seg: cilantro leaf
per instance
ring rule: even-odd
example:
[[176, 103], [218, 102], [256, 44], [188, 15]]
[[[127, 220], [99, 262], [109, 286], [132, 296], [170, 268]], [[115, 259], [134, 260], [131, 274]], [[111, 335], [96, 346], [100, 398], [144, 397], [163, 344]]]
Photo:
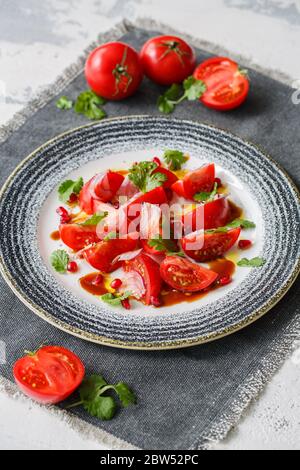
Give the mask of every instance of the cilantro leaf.
[[182, 165], [186, 162], [187, 158], [184, 154], [183, 152], [176, 150], [166, 150], [163, 157], [165, 161], [168, 165], [170, 169], [174, 171], [179, 170], [181, 169]]
[[106, 303], [112, 306], [116, 306], [117, 307], [122, 305], [122, 300], [125, 300], [131, 296], [133, 294], [132, 293], [128, 291], [123, 294], [118, 296], [115, 294], [109, 293], [103, 294], [105, 295], [100, 296], [100, 299]]
[[159, 110], [163, 113], [168, 114], [172, 113], [175, 107], [174, 101], [178, 100], [179, 97], [181, 92], [181, 88], [179, 84], [173, 84], [165, 93], [158, 98], [157, 105]]
[[85, 379], [84, 380], [79, 390], [79, 392], [81, 400], [86, 401], [92, 400], [96, 398], [102, 387], [108, 385], [104, 378], [103, 377], [99, 375], [94, 374], [89, 377]]
[[186, 99], [190, 101], [194, 101], [199, 99], [203, 95], [207, 88], [205, 84], [202, 80], [199, 80], [192, 76], [189, 76], [183, 83], [183, 87], [185, 92], [184, 94]]
[[184, 257], [185, 255], [182, 251], [178, 251], [178, 247], [175, 241], [170, 239], [163, 239], [161, 235], [158, 235], [158, 236], [148, 241], [148, 245], [158, 251], [165, 252], [167, 256], [168, 255], [174, 255]]
[[92, 120], [98, 120], [102, 119], [106, 117], [106, 113], [101, 106], [101, 105], [105, 104], [105, 100], [100, 96], [96, 95], [91, 89], [86, 91], [79, 94], [75, 103], [74, 108], [75, 112], [82, 114]]
[[116, 410], [117, 406], [115, 401], [113, 397], [107, 396], [108, 397], [97, 396], [94, 400], [90, 401], [84, 401], [83, 404], [84, 409], [88, 412], [91, 416], [96, 417], [102, 420], [110, 420], [114, 417]]
[[82, 223], [77, 225], [84, 226], [95, 226], [103, 220], [108, 214], [108, 212], [100, 212], [92, 215], [92, 216]]
[[61, 96], [56, 102], [56, 107], [63, 110], [67, 110], [71, 109], [73, 105], [73, 101], [71, 100], [66, 96]]
[[129, 405], [137, 403], [136, 402], [136, 397], [132, 390], [129, 388], [127, 384], [123, 382], [119, 382], [114, 386], [114, 390], [115, 390], [121, 402], [124, 407], [128, 407]]
[[60, 273], [64, 273], [66, 272], [69, 261], [69, 257], [68, 253], [64, 250], [56, 250], [51, 254], [50, 261], [52, 266], [55, 270], [56, 271]]
[[61, 202], [65, 203], [69, 201], [71, 195], [74, 194], [78, 195], [80, 192], [83, 186], [83, 179], [81, 176], [77, 181], [69, 180], [67, 180], [62, 183], [61, 184], [58, 189], [59, 199]]
[[254, 222], [244, 219], [237, 218], [228, 224], [227, 223], [227, 227], [233, 228], [240, 227], [244, 229], [256, 228], [256, 224]]
[[266, 262], [267, 261], [263, 258], [259, 257], [255, 257], [251, 259], [243, 258], [239, 261], [238, 261], [237, 265], [241, 267], [262, 267]]
[[151, 191], [157, 187], [162, 186], [167, 179], [166, 175], [159, 172], [153, 174], [153, 171], [159, 166], [154, 162], [143, 161], [139, 163], [134, 164], [129, 171], [128, 177], [137, 188], [141, 191], [145, 193]]
[[213, 200], [217, 193], [218, 184], [216, 182], [212, 191], [213, 192], [206, 192], [196, 193], [193, 198], [194, 198], [195, 201], [200, 202], [208, 202]]

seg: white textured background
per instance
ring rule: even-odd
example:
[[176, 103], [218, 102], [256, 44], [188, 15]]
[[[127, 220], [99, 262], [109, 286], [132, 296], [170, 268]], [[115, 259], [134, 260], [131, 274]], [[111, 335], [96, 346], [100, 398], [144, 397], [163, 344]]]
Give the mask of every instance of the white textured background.
[[[0, 124], [5, 123], [16, 111], [20, 110], [35, 93], [52, 82], [63, 69], [75, 60], [82, 51], [100, 32], [108, 29], [125, 17], [132, 20], [142, 16], [147, 16], [170, 25], [184, 32], [221, 45], [254, 61], [264, 67], [279, 70], [291, 76], [293, 80], [300, 79], [299, 45], [300, 41], [300, 0], [184, 0], [91, 0], [0, 0]], [[217, 449], [300, 449], [300, 352], [298, 351], [282, 367], [259, 400], [251, 406], [242, 422]], [[0, 449], [101, 449], [98, 443], [83, 439], [64, 423], [26, 399], [17, 401], [0, 394]]]

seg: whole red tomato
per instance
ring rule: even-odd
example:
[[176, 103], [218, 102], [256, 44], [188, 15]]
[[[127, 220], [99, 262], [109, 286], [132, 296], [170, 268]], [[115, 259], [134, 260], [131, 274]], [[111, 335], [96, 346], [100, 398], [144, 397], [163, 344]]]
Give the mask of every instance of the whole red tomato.
[[141, 51], [140, 56], [145, 74], [152, 80], [157, 83], [163, 85], [170, 85], [174, 83], [180, 83], [194, 72], [196, 63], [195, 52], [185, 41], [180, 38], [173, 36], [160, 36], [148, 40], [144, 45]]
[[143, 77], [143, 72], [138, 53], [133, 48], [126, 44], [121, 42], [111, 42], [100, 46], [93, 50], [88, 57], [85, 66], [85, 73], [86, 79], [91, 89], [97, 94], [109, 100], [121, 100], [134, 94], [141, 82]]

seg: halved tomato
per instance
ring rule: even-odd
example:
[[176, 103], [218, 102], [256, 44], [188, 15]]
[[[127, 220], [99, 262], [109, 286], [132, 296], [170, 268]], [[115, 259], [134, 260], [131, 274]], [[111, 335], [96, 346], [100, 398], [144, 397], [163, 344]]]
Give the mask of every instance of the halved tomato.
[[122, 265], [122, 262], [117, 262], [113, 263], [114, 259], [119, 255], [126, 252], [135, 250], [138, 246], [139, 241], [137, 232], [134, 232], [126, 236], [126, 238], [105, 239], [89, 248], [88, 248], [83, 252], [83, 256], [92, 267], [96, 269], [105, 273], [111, 272], [115, 270]]
[[40, 348], [37, 352], [31, 354], [17, 360], [13, 368], [13, 374], [16, 382], [20, 389], [28, 396], [43, 404], [54, 404], [64, 400], [80, 385], [84, 377], [85, 371], [84, 366], [79, 357], [69, 350], [59, 346], [45, 346]]
[[182, 196], [188, 199], [193, 199], [194, 194], [201, 192], [211, 192], [213, 188], [215, 179], [215, 167], [214, 163], [204, 165], [204, 166], [200, 168], [185, 175], [182, 181], [182, 185], [178, 182], [173, 185], [172, 188], [179, 196]]
[[151, 258], [145, 254], [142, 253], [132, 260], [125, 262], [123, 268], [125, 272], [129, 272], [133, 271], [139, 274], [144, 282], [145, 290], [144, 297], [142, 298], [143, 302], [147, 305], [153, 305], [157, 306], [159, 303], [159, 299], [162, 283], [159, 265]]
[[104, 203], [112, 200], [115, 195], [122, 184], [124, 180], [124, 176], [115, 172], [109, 171], [104, 174], [98, 174], [95, 176], [84, 185], [80, 193], [79, 198], [79, 204], [81, 209], [85, 212], [90, 215], [96, 212], [99, 208], [99, 203]]
[[75, 224], [62, 224], [59, 228], [60, 237], [63, 243], [73, 250], [78, 251], [91, 244], [99, 241], [100, 240], [97, 235], [96, 230], [97, 226], [82, 226]]
[[166, 176], [167, 179], [166, 180], [163, 185], [164, 189], [171, 188], [171, 187], [178, 179], [178, 177], [171, 171], [161, 166], [157, 167], [152, 173], [153, 174], [157, 173], [161, 173]]
[[198, 66], [194, 72], [194, 77], [205, 82], [207, 89], [200, 99], [205, 105], [211, 108], [222, 111], [233, 109], [241, 105], [247, 97], [249, 90], [249, 80], [246, 72], [240, 69], [237, 63], [226, 57], [214, 57], [205, 61]]
[[182, 221], [183, 221], [185, 234], [188, 234], [197, 230], [203, 229], [207, 230], [224, 226], [230, 221], [231, 211], [228, 199], [224, 197], [219, 198], [214, 200], [203, 205], [199, 205], [194, 209], [183, 216]]
[[[184, 252], [191, 258], [199, 262], [211, 261], [223, 255], [235, 244], [239, 237], [241, 230], [240, 228], [235, 228], [225, 232], [203, 233], [199, 234], [199, 232], [192, 233], [182, 239], [181, 243]], [[190, 246], [198, 243], [199, 248]]]
[[167, 196], [163, 187], [156, 187], [156, 188], [144, 194], [142, 194], [136, 198], [131, 202], [127, 205], [126, 210], [128, 218], [134, 218], [140, 216], [141, 206], [142, 203], [156, 204], [158, 205], [163, 204], [168, 202]]
[[173, 184], [171, 188], [179, 197], [187, 198], [185, 194], [183, 180], [179, 180]]
[[214, 283], [218, 279], [218, 274], [211, 270], [207, 269], [188, 260], [177, 256], [167, 256], [160, 266], [160, 273], [163, 280], [174, 289], [184, 292], [197, 292], [206, 289]]

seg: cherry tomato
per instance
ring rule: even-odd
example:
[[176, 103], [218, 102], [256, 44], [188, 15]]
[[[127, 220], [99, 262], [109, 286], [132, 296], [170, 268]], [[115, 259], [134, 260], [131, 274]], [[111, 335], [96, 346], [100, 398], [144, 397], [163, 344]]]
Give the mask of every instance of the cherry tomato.
[[166, 180], [163, 185], [164, 188], [166, 189], [171, 188], [171, 187], [178, 179], [178, 177], [171, 171], [161, 166], [157, 167], [152, 173], [152, 174], [157, 173], [161, 173], [165, 175], [167, 179]]
[[14, 365], [13, 370], [13, 374], [16, 382], [20, 389], [28, 396], [43, 404], [54, 404], [64, 400], [78, 388], [84, 378], [85, 370], [84, 365], [78, 357], [72, 352], [60, 346], [46, 346], [41, 348], [36, 352], [19, 359]]
[[185, 194], [183, 180], [179, 180], [173, 184], [171, 188], [179, 197], [187, 198]]
[[101, 202], [106, 202], [111, 201], [119, 189], [122, 184], [124, 180], [124, 176], [112, 171], [109, 171], [104, 174], [99, 174], [95, 176], [84, 185], [80, 193], [79, 198], [79, 204], [82, 210], [89, 214], [93, 214], [98, 207], [95, 203], [96, 201]]
[[125, 262], [123, 267], [125, 272], [134, 271], [140, 275], [143, 281], [145, 288], [145, 293], [142, 299], [146, 305], [155, 305], [156, 301], [159, 297], [161, 289], [162, 284], [159, 265], [151, 258], [145, 254], [142, 253], [135, 258], [129, 261]]
[[211, 192], [213, 188], [215, 180], [215, 167], [214, 163], [205, 165], [198, 169], [188, 173], [184, 177], [182, 181], [182, 185], [178, 184], [178, 182], [173, 185], [172, 188], [179, 196], [182, 196], [188, 199], [192, 199], [195, 194], [201, 192]]
[[59, 228], [60, 238], [62, 242], [74, 251], [78, 251], [91, 244], [99, 241], [100, 240], [96, 232], [96, 226], [82, 226], [75, 224], [62, 224]]
[[188, 260], [177, 256], [167, 256], [160, 266], [160, 273], [163, 280], [174, 289], [184, 292], [196, 292], [207, 288], [217, 280], [218, 274], [211, 270], [207, 269]]
[[[184, 225], [185, 233], [190, 233], [203, 228], [207, 230], [224, 226], [230, 221], [231, 213], [230, 206], [228, 201], [226, 197], [221, 197], [203, 205], [199, 205], [194, 209], [190, 212], [184, 215], [182, 219]], [[199, 225], [203, 222], [204, 227]], [[200, 218], [203, 217], [203, 220]]]
[[130, 46], [121, 42], [111, 42], [100, 46], [93, 50], [88, 57], [85, 66], [85, 74], [87, 82], [93, 91], [104, 98], [110, 100], [121, 100], [134, 94], [138, 88], [143, 78], [143, 72], [138, 53]]
[[[241, 230], [240, 228], [234, 228], [226, 232], [204, 233], [200, 234], [196, 232], [184, 237], [181, 242], [183, 250], [189, 257], [199, 262], [210, 261], [222, 256], [235, 244], [240, 234]], [[197, 244], [198, 241], [199, 248], [191, 247], [191, 244]]]
[[84, 257], [91, 266], [97, 270], [107, 273], [114, 271], [122, 265], [122, 262], [117, 262], [113, 263], [116, 257], [121, 254], [126, 252], [135, 250], [138, 245], [138, 241], [137, 236], [139, 235], [135, 232], [128, 235], [123, 239], [119, 238], [111, 239], [104, 240], [85, 250], [83, 254]]
[[241, 105], [245, 100], [249, 92], [249, 81], [246, 72], [241, 71], [237, 63], [226, 57], [215, 57], [205, 61], [197, 67], [194, 73], [194, 77], [205, 82], [207, 89], [200, 99], [202, 103], [211, 108], [223, 111], [233, 109]]
[[175, 36], [161, 36], [150, 39], [146, 42], [141, 50], [140, 57], [145, 74], [152, 80], [157, 83], [163, 85], [170, 85], [174, 83], [180, 83], [193, 73], [196, 64], [195, 51], [183, 40]]

